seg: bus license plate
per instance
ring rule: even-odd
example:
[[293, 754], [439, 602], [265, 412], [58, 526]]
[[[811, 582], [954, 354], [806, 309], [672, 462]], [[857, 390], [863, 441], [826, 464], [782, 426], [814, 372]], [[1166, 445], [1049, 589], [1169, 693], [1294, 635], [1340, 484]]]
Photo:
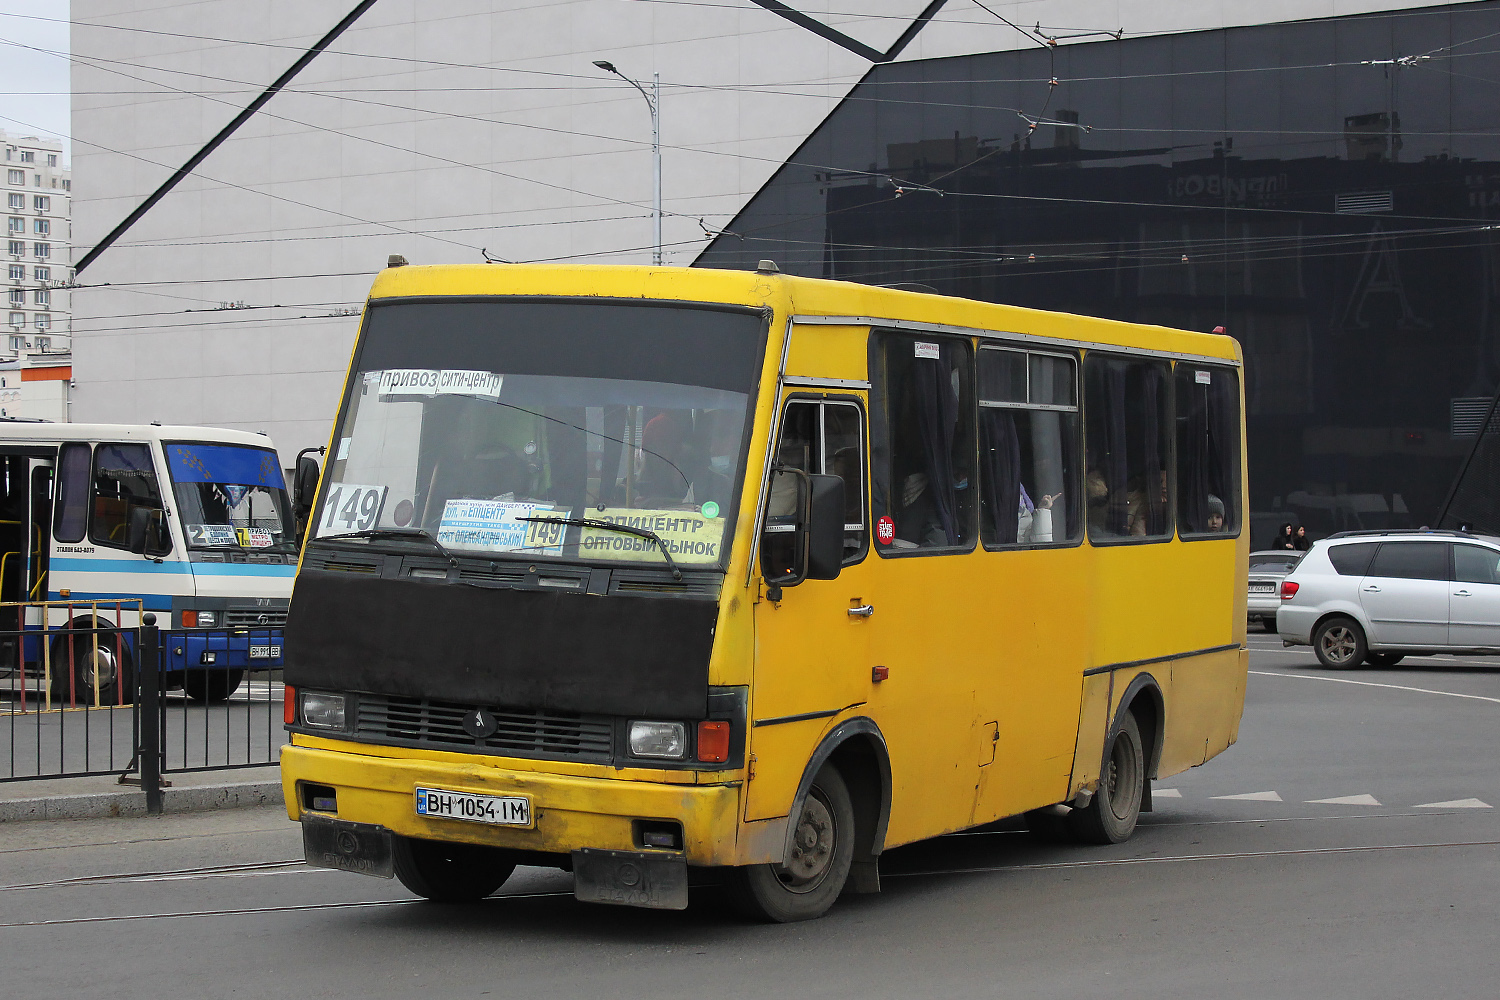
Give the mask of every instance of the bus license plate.
[[497, 797], [431, 788], [416, 788], [416, 813], [423, 816], [462, 820], [497, 825], [528, 827], [532, 826], [529, 799], [522, 797]]
[[249, 659], [279, 659], [282, 654], [282, 647], [279, 645], [250, 645], [249, 650]]
[[1261, 584], [1253, 583], [1249, 585], [1249, 593], [1260, 593], [1271, 594], [1276, 592], [1276, 586], [1273, 584]]

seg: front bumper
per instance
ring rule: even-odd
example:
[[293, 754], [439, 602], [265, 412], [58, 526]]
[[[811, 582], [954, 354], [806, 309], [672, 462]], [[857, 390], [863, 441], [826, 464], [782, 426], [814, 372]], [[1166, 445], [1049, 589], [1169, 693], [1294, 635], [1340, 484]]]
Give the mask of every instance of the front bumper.
[[[514, 770], [482, 764], [399, 758], [290, 745], [282, 747], [281, 770], [288, 818], [301, 821], [304, 811], [298, 782], [314, 783], [335, 789], [336, 813], [310, 812], [346, 821], [383, 827], [404, 836], [558, 854], [584, 849], [638, 851], [634, 820], [675, 820], [682, 825], [683, 851], [673, 853], [696, 865], [732, 865], [764, 860], [758, 857], [739, 859], [749, 846], [737, 843], [740, 783], [692, 785]], [[531, 828], [500, 826], [416, 814], [415, 789], [419, 786], [494, 796], [526, 796], [531, 802]]]

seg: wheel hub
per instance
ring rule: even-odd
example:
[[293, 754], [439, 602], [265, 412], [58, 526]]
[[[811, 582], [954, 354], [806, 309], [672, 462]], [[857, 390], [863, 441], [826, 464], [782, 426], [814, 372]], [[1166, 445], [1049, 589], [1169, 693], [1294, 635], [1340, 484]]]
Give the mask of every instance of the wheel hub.
[[808, 794], [792, 840], [792, 849], [785, 864], [778, 873], [778, 877], [786, 887], [794, 891], [809, 891], [819, 883], [826, 874], [833, 859], [836, 840], [836, 826], [831, 810], [818, 794]]

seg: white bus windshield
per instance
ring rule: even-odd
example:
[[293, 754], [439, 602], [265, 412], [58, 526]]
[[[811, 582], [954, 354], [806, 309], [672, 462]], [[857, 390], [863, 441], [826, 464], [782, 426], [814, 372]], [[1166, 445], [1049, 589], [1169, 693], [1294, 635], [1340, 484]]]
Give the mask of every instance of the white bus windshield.
[[609, 528], [610, 523], [655, 532], [678, 566], [716, 566], [723, 560], [743, 473], [747, 415], [762, 356], [764, 323], [759, 315], [704, 309], [558, 303], [453, 302], [374, 306], [313, 534], [321, 538], [387, 528], [424, 530], [454, 554], [662, 564], [655, 541]]
[[282, 471], [275, 451], [244, 446], [195, 442], [168, 442], [163, 444], [185, 537], [190, 549], [223, 549], [285, 553], [295, 551], [295, 538]]

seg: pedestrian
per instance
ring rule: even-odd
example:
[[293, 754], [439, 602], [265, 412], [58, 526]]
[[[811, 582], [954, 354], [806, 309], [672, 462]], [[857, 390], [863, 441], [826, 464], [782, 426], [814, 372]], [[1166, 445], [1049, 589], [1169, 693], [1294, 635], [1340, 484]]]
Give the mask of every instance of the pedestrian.
[[1277, 539], [1272, 548], [1280, 550], [1294, 550], [1296, 547], [1292, 524], [1288, 522], [1282, 524], [1278, 531]]
[[1311, 541], [1307, 535], [1305, 526], [1298, 525], [1293, 535], [1293, 549], [1300, 551], [1307, 551], [1310, 547]]

